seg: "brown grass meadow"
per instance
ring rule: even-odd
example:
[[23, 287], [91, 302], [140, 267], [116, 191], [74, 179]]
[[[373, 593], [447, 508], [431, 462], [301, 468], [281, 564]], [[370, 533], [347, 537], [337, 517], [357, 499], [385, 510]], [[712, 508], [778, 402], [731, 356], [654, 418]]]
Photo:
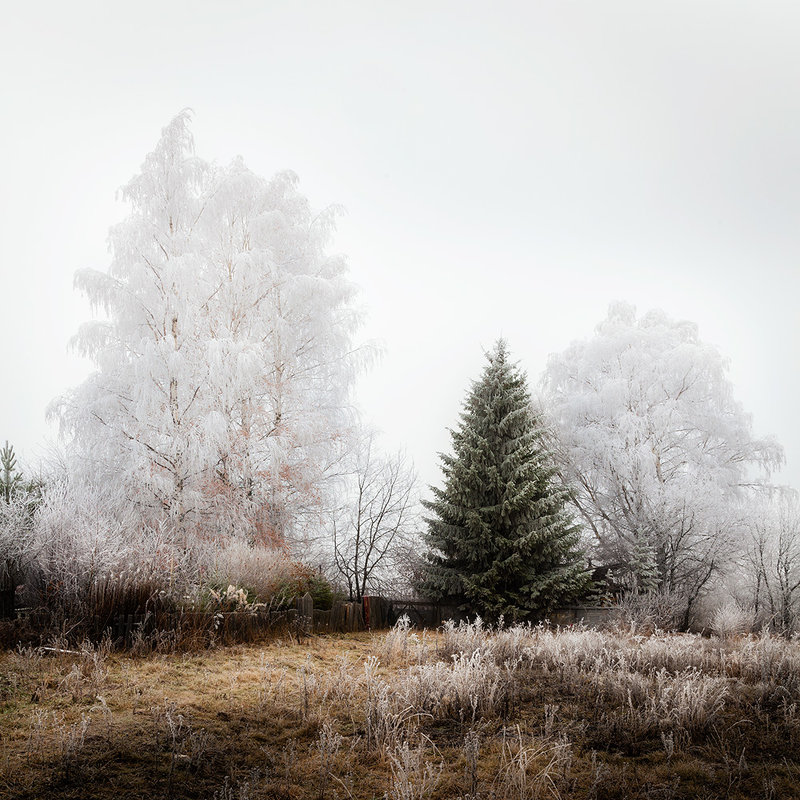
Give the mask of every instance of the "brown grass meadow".
[[210, 800], [325, 799], [530, 798], [800, 798], [800, 643], [767, 636], [711, 638], [694, 635], [519, 627], [491, 631], [480, 625], [448, 627], [438, 632], [413, 631], [401, 625], [389, 632], [285, 638], [193, 652], [112, 652], [108, 646], [21, 648], [0, 654], [0, 796], [7, 798], [206, 798]]

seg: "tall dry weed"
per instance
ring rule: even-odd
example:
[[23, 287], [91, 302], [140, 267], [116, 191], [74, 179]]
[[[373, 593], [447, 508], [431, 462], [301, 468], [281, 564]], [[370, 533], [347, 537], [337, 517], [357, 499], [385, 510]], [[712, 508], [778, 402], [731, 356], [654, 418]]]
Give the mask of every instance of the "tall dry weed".
[[439, 782], [444, 765], [431, 742], [423, 737], [414, 748], [406, 741], [389, 754], [391, 769], [390, 788], [385, 796], [387, 800], [427, 800], [432, 794]]

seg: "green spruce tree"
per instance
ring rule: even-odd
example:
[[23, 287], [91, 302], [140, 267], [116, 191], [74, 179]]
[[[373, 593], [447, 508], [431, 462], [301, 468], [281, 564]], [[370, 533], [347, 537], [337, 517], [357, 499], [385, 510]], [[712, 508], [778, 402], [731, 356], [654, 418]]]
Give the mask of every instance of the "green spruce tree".
[[431, 512], [426, 537], [429, 548], [418, 589], [432, 599], [458, 602], [462, 608], [490, 619], [522, 620], [541, 615], [583, 593], [589, 585], [589, 574], [578, 546], [579, 530], [565, 508], [569, 493], [557, 482], [553, 456], [545, 442], [545, 430], [533, 412], [525, 377], [509, 359], [506, 343], [500, 339], [488, 357], [488, 365], [467, 396], [457, 429], [451, 431], [454, 454], [440, 454], [444, 476], [444, 488], [431, 487], [435, 498], [424, 505]]

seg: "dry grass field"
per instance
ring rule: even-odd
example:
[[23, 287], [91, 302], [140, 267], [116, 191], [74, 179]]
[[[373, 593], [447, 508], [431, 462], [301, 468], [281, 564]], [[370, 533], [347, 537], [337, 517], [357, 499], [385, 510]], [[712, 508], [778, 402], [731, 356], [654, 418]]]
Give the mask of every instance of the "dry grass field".
[[487, 798], [731, 798], [800, 798], [800, 644], [770, 637], [705, 638], [687, 635], [512, 627], [494, 632], [472, 625], [431, 633], [398, 628], [388, 632], [290, 639], [188, 653], [116, 653], [86, 644], [73, 653], [23, 648], [0, 655], [0, 795], [4, 798], [216, 798], [220, 800], [372, 798]]

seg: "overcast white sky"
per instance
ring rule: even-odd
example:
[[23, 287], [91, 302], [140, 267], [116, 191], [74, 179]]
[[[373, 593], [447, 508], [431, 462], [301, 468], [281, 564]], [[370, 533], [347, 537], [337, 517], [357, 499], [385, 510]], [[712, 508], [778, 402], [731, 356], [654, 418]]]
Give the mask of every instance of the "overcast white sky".
[[800, 293], [800, 6], [796, 2], [680, 0], [509, 2], [178, 2], [73, 2], [16, 3], [5, 11], [0, 62], [2, 178], [0, 182], [0, 305], [2, 322], [0, 440], [10, 439], [30, 462], [48, 433], [43, 411], [52, 398], [84, 377], [90, 366], [67, 352], [67, 341], [91, 312], [71, 284], [76, 268], [107, 266], [106, 233], [127, 212], [114, 193], [133, 176], [170, 118], [187, 105], [193, 110], [198, 155], [225, 163], [239, 153], [258, 174], [293, 169], [314, 206], [341, 203], [346, 209], [335, 248], [347, 254], [370, 318], [363, 337], [384, 340], [386, 356], [358, 388], [364, 413], [385, 431], [388, 446], [406, 445], [425, 483], [440, 482], [436, 452], [449, 447], [446, 428], [454, 424], [468, 384], [483, 368], [483, 353], [501, 333], [534, 381], [551, 353], [590, 333], [615, 298], [698, 322], [701, 336], [729, 356], [737, 397], [753, 415], [756, 434], [772, 433], [785, 445], [788, 463], [780, 478], [800, 488], [800, 317], [797, 310]]

